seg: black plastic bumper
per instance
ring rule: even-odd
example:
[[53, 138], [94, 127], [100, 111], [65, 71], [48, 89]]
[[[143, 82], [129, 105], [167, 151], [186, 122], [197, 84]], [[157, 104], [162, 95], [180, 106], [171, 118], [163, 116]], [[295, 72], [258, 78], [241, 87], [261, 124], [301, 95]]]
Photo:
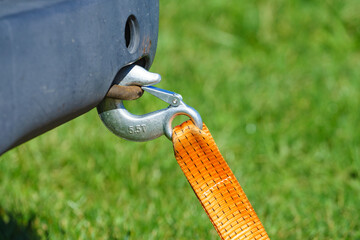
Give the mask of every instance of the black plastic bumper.
[[2, 0], [0, 4], [0, 154], [38, 135], [86, 112], [97, 105], [104, 97], [119, 69], [126, 65], [142, 59], [142, 63], [146, 68], [150, 67], [156, 51], [158, 28], [158, 0], [45, 0], [28, 1]]

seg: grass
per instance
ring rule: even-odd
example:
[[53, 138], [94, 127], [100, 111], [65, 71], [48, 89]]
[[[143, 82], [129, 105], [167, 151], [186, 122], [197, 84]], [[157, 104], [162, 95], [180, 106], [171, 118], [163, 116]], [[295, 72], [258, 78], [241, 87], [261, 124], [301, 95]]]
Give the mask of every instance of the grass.
[[[237, 1], [233, 0], [179, 1], [160, 1], [160, 28], [157, 55], [151, 70], [162, 74], [163, 80], [159, 87], [181, 93], [186, 103], [196, 108], [211, 131], [222, 153], [240, 182], [272, 239], [360, 239], [360, 114], [360, 2], [356, 0], [299, 1]], [[0, 238], [11, 239], [219, 239], [174, 159], [171, 144], [165, 137], [146, 143], [135, 143], [122, 140], [111, 134], [101, 123], [94, 109], [86, 114], [4, 154], [0, 159]], [[161, 103], [148, 95], [128, 105], [135, 111], [144, 112], [162, 107]]]

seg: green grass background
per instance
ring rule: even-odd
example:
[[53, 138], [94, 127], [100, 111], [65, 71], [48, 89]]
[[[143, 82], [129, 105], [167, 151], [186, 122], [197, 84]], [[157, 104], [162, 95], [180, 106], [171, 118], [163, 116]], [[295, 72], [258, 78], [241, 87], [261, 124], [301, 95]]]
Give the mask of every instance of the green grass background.
[[[360, 116], [359, 112], [360, 90], [360, 0], [287, 1], [283, 0], [263, 1], [210, 0], [206, 1], [182, 0], [161, 0], [159, 39], [156, 58], [151, 70], [162, 74], [163, 80], [159, 87], [181, 93], [186, 103], [197, 109], [210, 129], [221, 151], [241, 184], [272, 239], [360, 239]], [[134, 143], [117, 138], [102, 125], [94, 109], [88, 113], [4, 154], [0, 159], [0, 239], [219, 239], [211, 224], [173, 157], [172, 144], [164, 137], [147, 143]], [[129, 108], [138, 113], [158, 109], [165, 105], [149, 95], [129, 104]]]

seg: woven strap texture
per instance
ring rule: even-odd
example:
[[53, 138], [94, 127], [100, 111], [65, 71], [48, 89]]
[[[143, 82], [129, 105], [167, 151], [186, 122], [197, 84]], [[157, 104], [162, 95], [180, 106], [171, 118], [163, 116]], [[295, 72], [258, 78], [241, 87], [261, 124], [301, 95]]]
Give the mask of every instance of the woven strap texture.
[[236, 178], [220, 153], [208, 129], [204, 123], [202, 131], [196, 127], [191, 120], [187, 121], [173, 129], [173, 143], [175, 156], [177, 161], [207, 214], [222, 240], [237, 239], [269, 239], [268, 235]]

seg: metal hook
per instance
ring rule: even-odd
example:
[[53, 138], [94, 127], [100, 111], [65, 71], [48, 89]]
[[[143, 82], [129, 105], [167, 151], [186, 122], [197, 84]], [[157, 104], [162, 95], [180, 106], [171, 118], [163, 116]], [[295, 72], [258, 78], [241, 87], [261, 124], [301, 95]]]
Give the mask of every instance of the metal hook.
[[125, 139], [133, 141], [148, 141], [164, 135], [171, 140], [172, 136], [172, 126], [171, 124], [174, 118], [179, 115], [186, 115], [191, 118], [196, 126], [202, 129], [202, 120], [200, 114], [193, 108], [185, 104], [179, 94], [151, 86], [143, 86], [146, 85], [151, 85], [160, 82], [160, 75], [148, 72], [148, 71], [138, 66], [134, 65], [124, 69], [126, 73], [118, 85], [141, 85], [143, 90], [170, 104], [167, 108], [142, 115], [135, 115], [128, 112], [123, 104], [123, 101], [110, 98], [105, 98], [97, 107], [99, 115], [101, 119], [108, 129], [118, 136]]

